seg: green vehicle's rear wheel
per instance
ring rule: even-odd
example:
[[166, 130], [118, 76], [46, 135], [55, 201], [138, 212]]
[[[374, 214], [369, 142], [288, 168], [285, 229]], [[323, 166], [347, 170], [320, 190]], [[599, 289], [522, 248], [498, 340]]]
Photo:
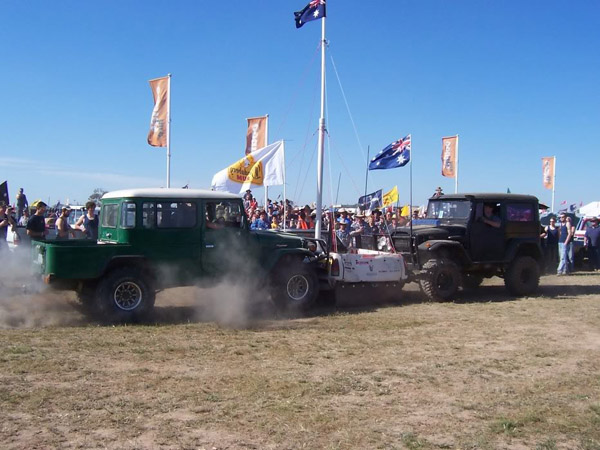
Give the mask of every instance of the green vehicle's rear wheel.
[[109, 321], [124, 322], [136, 321], [145, 317], [153, 310], [155, 299], [155, 292], [148, 279], [139, 269], [135, 268], [122, 267], [109, 272], [107, 276], [101, 280], [97, 287], [96, 298], [97, 306], [102, 316]]

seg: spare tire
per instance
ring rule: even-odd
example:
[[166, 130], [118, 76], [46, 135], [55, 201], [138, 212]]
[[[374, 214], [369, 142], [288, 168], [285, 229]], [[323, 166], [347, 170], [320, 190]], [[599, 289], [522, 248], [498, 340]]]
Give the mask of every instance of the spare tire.
[[536, 260], [529, 256], [518, 256], [510, 263], [506, 271], [504, 279], [506, 288], [511, 295], [518, 296], [530, 295], [536, 292], [539, 285], [540, 273], [540, 268]]
[[460, 278], [460, 272], [456, 263], [448, 259], [431, 259], [422, 266], [425, 272], [420, 280], [420, 285], [423, 292], [430, 301], [448, 301], [455, 295], [461, 283]]

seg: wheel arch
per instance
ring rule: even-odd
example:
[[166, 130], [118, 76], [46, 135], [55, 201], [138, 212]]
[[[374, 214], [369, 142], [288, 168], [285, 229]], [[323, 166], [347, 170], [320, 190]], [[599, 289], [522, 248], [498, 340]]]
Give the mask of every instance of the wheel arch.
[[442, 240], [436, 241], [430, 240], [419, 245], [419, 251], [427, 257], [421, 260], [421, 264], [425, 264], [428, 260], [435, 259], [447, 259], [455, 262], [459, 269], [470, 265], [471, 261], [464, 248], [461, 243], [453, 241]]

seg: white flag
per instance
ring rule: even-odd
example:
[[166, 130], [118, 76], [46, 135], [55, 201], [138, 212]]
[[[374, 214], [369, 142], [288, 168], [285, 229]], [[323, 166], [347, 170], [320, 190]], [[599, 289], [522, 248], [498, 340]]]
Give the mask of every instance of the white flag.
[[214, 175], [211, 184], [213, 190], [222, 191], [233, 193], [242, 193], [253, 187], [262, 186], [284, 185], [284, 141], [279, 141], [250, 153], [233, 164]]

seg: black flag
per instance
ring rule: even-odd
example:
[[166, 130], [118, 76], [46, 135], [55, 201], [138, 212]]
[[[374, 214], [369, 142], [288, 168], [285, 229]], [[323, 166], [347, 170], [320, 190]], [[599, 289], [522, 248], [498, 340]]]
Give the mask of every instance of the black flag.
[[9, 201], [9, 197], [7, 181], [4, 181], [0, 186], [0, 202], [5, 202], [3, 203], [7, 205], [11, 203]]

